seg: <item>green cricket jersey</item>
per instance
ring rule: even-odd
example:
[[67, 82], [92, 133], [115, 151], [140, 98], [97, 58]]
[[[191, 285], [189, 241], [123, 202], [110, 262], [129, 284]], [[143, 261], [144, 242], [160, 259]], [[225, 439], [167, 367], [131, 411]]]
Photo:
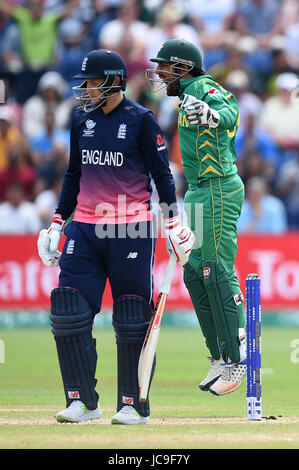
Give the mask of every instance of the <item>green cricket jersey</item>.
[[206, 129], [201, 126], [189, 126], [184, 110], [180, 109], [178, 117], [178, 128], [182, 163], [187, 181], [190, 186], [197, 185], [200, 178], [222, 177], [237, 174], [235, 146], [235, 137], [237, 129], [239, 125], [239, 114], [237, 101], [233, 95], [213, 80], [211, 76], [207, 75], [203, 76], [180, 80], [180, 100], [183, 94], [188, 94], [200, 100], [204, 101], [212, 108], [218, 111], [220, 118], [220, 122], [217, 128], [211, 129]]

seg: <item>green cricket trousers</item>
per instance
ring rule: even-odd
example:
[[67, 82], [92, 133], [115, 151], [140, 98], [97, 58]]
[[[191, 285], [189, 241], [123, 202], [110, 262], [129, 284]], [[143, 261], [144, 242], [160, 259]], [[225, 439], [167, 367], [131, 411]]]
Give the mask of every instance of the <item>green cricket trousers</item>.
[[[224, 345], [222, 352], [218, 349], [219, 339], [215, 338], [217, 327], [217, 318], [225, 312], [225, 321], [228, 325], [228, 334], [223, 336], [232, 335], [231, 330], [244, 328], [245, 321], [243, 303], [239, 301], [242, 297], [240, 286], [235, 272], [234, 265], [237, 252], [237, 222], [240, 215], [244, 198], [244, 185], [239, 175], [235, 174], [225, 177], [215, 177], [200, 180], [199, 185], [190, 187], [186, 193], [184, 200], [184, 207], [188, 218], [188, 222], [196, 237], [196, 244], [191, 253], [187, 264], [184, 270], [184, 280], [189, 292], [197, 315], [207, 341], [208, 346], [214, 358], [221, 353], [237, 357], [239, 353], [229, 350], [230, 346]], [[211, 294], [209, 298], [209, 305], [217, 297], [219, 288], [221, 290], [219, 300], [214, 302], [216, 311], [209, 317], [204, 307], [207, 302], [207, 298], [200, 286], [199, 279], [203, 284], [207, 281], [205, 273], [209, 272], [212, 266], [215, 274]], [[234, 324], [229, 324], [234, 309], [235, 316]], [[231, 298], [234, 298], [235, 305], [232, 305]], [[232, 293], [231, 297], [227, 295], [228, 291]]]

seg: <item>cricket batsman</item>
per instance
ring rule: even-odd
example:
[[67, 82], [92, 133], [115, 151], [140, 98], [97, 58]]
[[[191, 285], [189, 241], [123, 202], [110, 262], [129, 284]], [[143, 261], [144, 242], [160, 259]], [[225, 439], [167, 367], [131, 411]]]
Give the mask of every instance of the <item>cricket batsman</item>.
[[[117, 343], [117, 412], [112, 418], [112, 424], [142, 424], [147, 422], [150, 412], [149, 400], [139, 403], [138, 362], [145, 335], [153, 313], [153, 268], [155, 241], [150, 204], [152, 177], [158, 191], [168, 242], [177, 255], [177, 262], [186, 263], [195, 239], [190, 229], [180, 225], [177, 210], [174, 179], [170, 171], [166, 146], [160, 129], [152, 113], [147, 109], [125, 97], [127, 70], [126, 64], [119, 54], [112, 50], [99, 49], [89, 52], [82, 62], [81, 72], [73, 78], [80, 80], [81, 84], [72, 88], [80, 104], [73, 113], [70, 137], [70, 157], [57, 209], [50, 228], [40, 232], [38, 243], [39, 255], [46, 266], [60, 266], [59, 286], [52, 291], [50, 320], [55, 340], [67, 407], [56, 415], [57, 422], [76, 422], [100, 418], [102, 413], [98, 406], [99, 395], [96, 390], [96, 380], [97, 352], [92, 330], [95, 315], [100, 312], [102, 299], [107, 279], [110, 283], [113, 300], [112, 320]], [[64, 224], [75, 211], [73, 219], [65, 228], [66, 239], [62, 254], [57, 250]]]
[[182, 164], [189, 188], [185, 196], [184, 202], [189, 224], [196, 236], [197, 243], [192, 250], [188, 261], [184, 266], [184, 281], [189, 293], [210, 353], [210, 368], [206, 378], [199, 385], [200, 389], [218, 395], [224, 395], [237, 389], [246, 373], [245, 320], [242, 294], [234, 269], [234, 264], [237, 252], [237, 221], [240, 215], [244, 197], [244, 185], [237, 172], [235, 146], [235, 138], [239, 123], [238, 105], [234, 96], [203, 71], [201, 53], [193, 44], [183, 39], [170, 39], [162, 45], [156, 56], [150, 60], [158, 64], [156, 69], [147, 69], [146, 77], [156, 92], [166, 86], [167, 96], [179, 96], [178, 129]]

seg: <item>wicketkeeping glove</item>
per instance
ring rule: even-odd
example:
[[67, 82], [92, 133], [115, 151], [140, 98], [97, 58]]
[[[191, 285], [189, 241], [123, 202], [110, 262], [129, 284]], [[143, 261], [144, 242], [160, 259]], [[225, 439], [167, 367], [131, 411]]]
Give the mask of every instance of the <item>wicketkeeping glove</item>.
[[177, 258], [177, 260], [182, 266], [187, 263], [190, 253], [195, 242], [195, 237], [191, 229], [187, 226], [182, 226], [179, 221], [179, 217], [175, 215], [175, 217], [165, 220], [165, 230], [167, 238], [166, 239], [166, 246], [168, 253], [174, 252]]
[[209, 107], [209, 105], [203, 101], [199, 100], [188, 94], [184, 94], [182, 97], [182, 101], [180, 102], [179, 107], [186, 113], [186, 117], [189, 125], [200, 125], [206, 128], [215, 128], [219, 125], [220, 119], [219, 113], [215, 110]]
[[38, 252], [41, 259], [43, 263], [47, 266], [57, 266], [61, 255], [61, 251], [58, 251], [58, 247], [61, 236], [62, 229], [65, 221], [61, 217], [59, 214], [54, 214], [53, 221], [49, 229], [45, 229], [41, 230], [39, 236], [37, 244], [38, 248]]

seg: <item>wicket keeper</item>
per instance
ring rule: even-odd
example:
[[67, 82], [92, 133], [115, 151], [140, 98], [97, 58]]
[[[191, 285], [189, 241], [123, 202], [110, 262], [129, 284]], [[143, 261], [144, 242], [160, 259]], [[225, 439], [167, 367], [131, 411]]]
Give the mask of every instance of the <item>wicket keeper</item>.
[[[246, 373], [245, 326], [243, 298], [234, 268], [234, 264], [237, 252], [237, 221], [240, 215], [244, 196], [244, 185], [237, 172], [235, 146], [235, 138], [239, 123], [239, 114], [238, 105], [233, 94], [214, 81], [212, 77], [204, 72], [201, 53], [193, 44], [183, 39], [170, 39], [162, 45], [156, 56], [150, 60], [157, 64], [156, 69], [148, 69], [145, 75], [156, 91], [166, 86], [167, 96], [178, 96], [180, 100], [178, 118], [178, 130], [182, 163], [189, 188], [184, 199], [189, 225], [194, 232], [198, 243], [193, 249], [188, 261], [184, 266], [184, 281], [189, 293], [210, 353], [211, 366], [207, 376], [199, 385], [201, 390], [209, 391], [216, 395], [224, 395], [237, 389]], [[202, 224], [197, 222], [202, 213]]]

